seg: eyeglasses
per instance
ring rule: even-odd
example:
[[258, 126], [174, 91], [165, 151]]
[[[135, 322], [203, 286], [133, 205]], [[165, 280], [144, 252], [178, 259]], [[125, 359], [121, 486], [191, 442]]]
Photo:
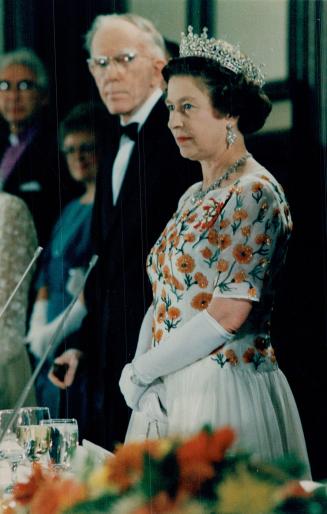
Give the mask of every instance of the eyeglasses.
[[86, 154], [90, 154], [95, 152], [95, 147], [94, 143], [85, 143], [78, 146], [68, 146], [63, 148], [62, 151], [65, 156], [70, 156], [76, 153]]
[[137, 57], [137, 53], [129, 52], [127, 53], [119, 54], [113, 57], [103, 56], [87, 58], [87, 62], [89, 67], [92, 72], [96, 74], [103, 74], [109, 65], [115, 64], [117, 68], [118, 67], [122, 69], [126, 69], [131, 62]]
[[7, 91], [14, 90], [23, 92], [24, 91], [29, 91], [37, 88], [36, 84], [32, 81], [27, 79], [24, 79], [16, 83], [11, 82], [11, 81], [4, 80], [0, 80], [0, 91], [6, 92]]

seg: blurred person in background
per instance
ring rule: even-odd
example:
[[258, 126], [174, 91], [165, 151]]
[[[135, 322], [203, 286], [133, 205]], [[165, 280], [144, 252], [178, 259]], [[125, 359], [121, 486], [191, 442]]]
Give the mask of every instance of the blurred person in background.
[[2, 119], [2, 127], [0, 141], [0, 189], [20, 197], [25, 201], [33, 217], [40, 244], [44, 245], [48, 241], [49, 234], [58, 215], [61, 205], [77, 194], [75, 186], [60, 173], [60, 163], [58, 159], [58, 148], [56, 134], [56, 127], [51, 124], [48, 119], [49, 89], [48, 75], [44, 65], [37, 55], [31, 49], [23, 48], [0, 55], [0, 115]]
[[[108, 132], [107, 128], [108, 114], [101, 105], [84, 103], [74, 107], [60, 124], [60, 147], [66, 159], [68, 170], [73, 179], [84, 186], [85, 190], [80, 197], [68, 203], [54, 227], [49, 243], [43, 255], [41, 268], [36, 282], [37, 294], [32, 312], [27, 340], [30, 344], [30, 351], [37, 360], [42, 356], [63, 318], [65, 310], [82, 283], [86, 269], [93, 253], [90, 229], [97, 171], [104, 152], [105, 138]], [[45, 367], [37, 381], [36, 387], [38, 403], [43, 406], [49, 406], [51, 415], [56, 418], [59, 414], [59, 390], [51, 384], [47, 377], [49, 365]], [[77, 330], [86, 312], [82, 298], [78, 299], [71, 312], [55, 345], [60, 345], [60, 339]]]
[[[28, 300], [28, 293], [32, 276], [31, 269], [0, 319], [0, 409], [13, 408], [31, 375], [31, 367], [24, 341], [26, 322], [26, 315]], [[32, 217], [26, 205], [21, 199], [9, 194], [1, 192], [0, 197], [0, 310], [4, 307], [32, 258], [37, 247], [37, 237]], [[26, 405], [35, 405], [35, 399], [34, 388], [29, 393], [24, 403]]]

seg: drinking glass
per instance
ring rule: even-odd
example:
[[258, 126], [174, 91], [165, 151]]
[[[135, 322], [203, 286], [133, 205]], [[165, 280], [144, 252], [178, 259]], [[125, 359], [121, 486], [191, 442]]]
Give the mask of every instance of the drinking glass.
[[51, 439], [49, 451], [50, 458], [54, 466], [59, 469], [70, 469], [72, 459], [75, 453], [78, 443], [78, 425], [76, 419], [50, 419], [41, 421], [41, 426], [45, 426], [50, 428], [50, 439]]
[[0, 437], [5, 429], [5, 434], [0, 444], [0, 459], [7, 460], [10, 467], [11, 476], [9, 485], [4, 490], [5, 493], [12, 493], [13, 487], [17, 480], [17, 470], [18, 466], [25, 456], [25, 453], [18, 443], [17, 436], [17, 428], [21, 421], [19, 414], [9, 428], [6, 428], [15, 411], [11, 409], [6, 410], [0, 410]]
[[20, 410], [20, 422], [16, 429], [17, 438], [18, 442], [24, 450], [29, 461], [39, 461], [48, 452], [50, 445], [50, 431], [48, 427], [40, 425], [40, 422], [50, 418], [49, 408], [45, 407], [25, 407]]

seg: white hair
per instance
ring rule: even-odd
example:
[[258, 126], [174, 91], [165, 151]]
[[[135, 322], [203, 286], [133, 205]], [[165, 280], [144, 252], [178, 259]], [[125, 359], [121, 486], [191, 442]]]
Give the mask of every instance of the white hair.
[[129, 13], [121, 14], [113, 13], [115, 14], [104, 15], [100, 15], [95, 18], [89, 30], [85, 36], [85, 47], [90, 54], [91, 50], [91, 47], [94, 36], [97, 31], [108, 22], [114, 20], [121, 20], [126, 21], [139, 28], [141, 32], [147, 36], [151, 44], [152, 50], [158, 57], [165, 58], [166, 49], [163, 37], [158, 31], [151, 21], [138, 15]]

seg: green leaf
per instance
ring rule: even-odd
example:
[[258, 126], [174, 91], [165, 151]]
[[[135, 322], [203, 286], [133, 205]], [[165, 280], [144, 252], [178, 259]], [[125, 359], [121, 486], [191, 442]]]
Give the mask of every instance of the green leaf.
[[161, 460], [155, 459], [148, 454], [144, 455], [144, 470], [140, 485], [141, 490], [147, 498], [151, 498], [157, 495], [161, 491], [166, 491], [169, 495], [174, 496], [176, 492], [178, 485], [179, 470], [176, 455], [170, 453]]
[[98, 498], [78, 503], [72, 507], [65, 510], [63, 514], [98, 514], [105, 513], [109, 512], [109, 510], [118, 499], [118, 496], [114, 495], [106, 494]]

